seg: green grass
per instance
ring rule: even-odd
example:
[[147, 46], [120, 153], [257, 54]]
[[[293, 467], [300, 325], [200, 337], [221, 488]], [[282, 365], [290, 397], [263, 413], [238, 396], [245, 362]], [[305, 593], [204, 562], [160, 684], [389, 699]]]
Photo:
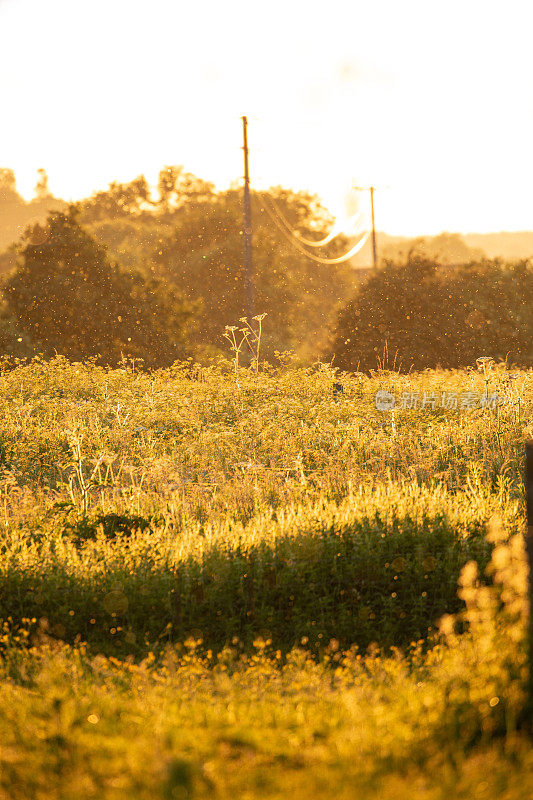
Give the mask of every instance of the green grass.
[[[13, 798], [277, 797], [434, 798], [526, 798], [533, 792], [530, 742], [518, 725], [524, 700], [525, 662], [524, 502], [521, 475], [524, 439], [533, 435], [531, 372], [505, 384], [501, 368], [492, 368], [488, 384], [509, 394], [510, 403], [499, 409], [378, 412], [373, 401], [378, 387], [395, 391], [484, 391], [483, 373], [430, 371], [405, 377], [381, 370], [370, 377], [337, 375], [329, 368], [267, 370], [255, 376], [243, 370], [236, 385], [230, 363], [204, 370], [204, 381], [191, 380], [187, 364], [149, 375], [130, 368], [108, 370], [58, 359], [6, 368], [0, 377], [0, 617], [6, 621], [0, 645], [0, 797]], [[343, 396], [332, 397], [333, 377], [344, 384]]]
[[413, 483], [400, 487], [394, 483], [352, 492], [341, 502], [323, 500], [297, 504], [256, 516], [244, 524], [232, 521], [207, 525], [185, 518], [171, 526], [162, 519], [146, 519], [142, 528], [138, 518], [121, 517], [119, 530], [116, 516], [94, 525], [60, 509], [49, 511], [33, 528], [17, 530], [4, 539], [4, 552], [0, 567], [0, 617], [16, 620], [45, 617], [61, 638], [71, 642], [78, 636], [102, 653], [138, 656], [171, 640], [184, 640], [191, 630], [201, 631], [206, 646], [218, 651], [236, 636], [249, 647], [257, 632], [266, 630], [284, 653], [305, 635], [316, 653], [334, 637], [348, 648], [354, 642], [364, 649], [371, 642], [402, 647], [423, 636], [442, 614], [458, 610], [457, 581], [462, 565], [474, 558], [483, 569], [489, 560], [490, 546], [485, 537], [486, 524], [496, 512], [503, 515], [508, 530], [516, 531], [523, 520], [506, 487], [496, 495], [480, 495], [475, 502], [467, 492], [452, 494], [442, 487], [429, 488]]

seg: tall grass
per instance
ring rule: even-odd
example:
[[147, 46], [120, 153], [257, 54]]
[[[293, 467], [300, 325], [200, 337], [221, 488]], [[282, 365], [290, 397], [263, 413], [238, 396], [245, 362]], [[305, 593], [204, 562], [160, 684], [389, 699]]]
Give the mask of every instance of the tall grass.
[[[467, 798], [522, 800], [533, 792], [531, 748], [520, 724], [526, 674], [522, 461], [524, 439], [533, 435], [531, 371], [509, 376], [503, 365], [485, 364], [483, 371], [427, 372], [405, 376], [379, 369], [369, 376], [338, 374], [329, 366], [248, 370], [225, 361], [199, 372], [190, 362], [148, 375], [133, 365], [111, 371], [59, 359], [5, 365], [0, 376], [0, 615], [4, 620], [0, 648], [0, 798], [103, 798], [272, 797]], [[488, 392], [498, 388], [510, 401], [497, 409], [376, 410], [375, 392]], [[332, 395], [332, 381], [342, 382], [343, 394]]]
[[179, 647], [169, 645], [158, 661], [150, 651], [141, 663], [88, 653], [83, 643], [71, 648], [42, 631], [32, 645], [28, 628], [4, 627], [0, 690], [0, 786], [6, 797], [112, 798], [225, 797], [283, 797], [289, 790], [294, 797], [397, 798], [528, 798], [533, 788], [531, 746], [519, 727], [526, 674], [524, 635], [526, 608], [524, 547], [522, 534], [508, 535], [500, 519], [493, 519], [488, 535], [494, 547], [489, 569], [494, 584], [480, 587], [475, 562], [469, 562], [462, 571], [459, 585], [466, 611], [441, 620], [439, 642], [425, 655], [416, 643], [405, 658], [400, 652], [360, 654], [355, 646], [345, 651], [332, 639], [317, 662], [304, 647], [296, 647], [284, 658], [269, 638], [258, 634], [248, 655], [234, 645], [215, 654], [192, 635]]

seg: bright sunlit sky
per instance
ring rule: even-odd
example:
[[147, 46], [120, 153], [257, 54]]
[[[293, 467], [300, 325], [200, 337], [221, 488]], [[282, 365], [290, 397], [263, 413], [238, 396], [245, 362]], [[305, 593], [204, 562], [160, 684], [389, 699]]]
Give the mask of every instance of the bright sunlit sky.
[[241, 114], [249, 116], [250, 172], [253, 186], [264, 188], [277, 184], [318, 194], [334, 214], [346, 214], [346, 195], [353, 183], [376, 185], [376, 225], [391, 234], [418, 235], [450, 231], [533, 230], [533, 58], [531, 51], [533, 4], [528, 0], [461, 0], [331, 0], [324, 2], [289, 0], [203, 0], [90, 0], [0, 0], [0, 91], [1, 95], [0, 166], [14, 168], [20, 192], [30, 198], [39, 166], [47, 169], [53, 193], [74, 200], [103, 188], [112, 180], [127, 181], [142, 173], [153, 183], [162, 165], [177, 164], [224, 189], [242, 174]]

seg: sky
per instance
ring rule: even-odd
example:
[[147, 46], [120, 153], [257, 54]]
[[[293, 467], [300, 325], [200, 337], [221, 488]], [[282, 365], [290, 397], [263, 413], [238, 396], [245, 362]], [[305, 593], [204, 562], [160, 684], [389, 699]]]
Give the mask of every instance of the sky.
[[106, 187], [113, 180], [128, 181], [143, 173], [152, 184], [163, 165], [176, 164], [223, 189], [242, 177], [242, 115], [248, 115], [251, 187], [262, 189], [275, 185], [315, 193], [339, 219], [353, 212], [354, 202], [368, 210], [368, 192], [355, 192], [352, 187], [375, 185], [376, 227], [391, 234], [410, 236], [436, 234], [442, 231], [477, 232], [533, 229], [533, 61], [530, 42], [533, 14], [531, 0], [444, 0], [331, 0], [323, 2], [292, 0], [195, 0], [77, 0], [0, 0], [0, 96], [1, 100], [0, 165], [15, 170], [19, 191], [29, 199], [40, 167], [47, 169], [53, 194], [75, 200]]

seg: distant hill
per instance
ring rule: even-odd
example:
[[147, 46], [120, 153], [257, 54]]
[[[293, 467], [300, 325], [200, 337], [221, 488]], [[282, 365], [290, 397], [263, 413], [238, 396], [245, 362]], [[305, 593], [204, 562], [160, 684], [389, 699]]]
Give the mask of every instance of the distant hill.
[[[484, 234], [476, 233], [461, 234], [455, 233], [444, 233], [434, 237], [422, 237], [414, 238], [391, 236], [383, 232], [377, 232], [378, 257], [402, 261], [411, 248], [416, 252], [436, 259], [442, 265], [464, 263], [484, 257], [514, 261], [533, 257], [533, 230], [523, 232], [501, 232]], [[371, 239], [369, 238], [362, 249], [350, 262], [355, 268], [364, 270], [372, 266], [372, 256]]]
[[482, 234], [474, 233], [462, 234], [462, 237], [468, 246], [483, 249], [486, 254], [489, 258], [493, 258], [500, 257], [507, 260], [513, 260], [533, 257], [533, 231], [525, 231], [521, 232], [505, 232]]
[[[378, 258], [390, 260], [399, 263], [405, 263], [410, 252], [420, 256], [429, 258], [444, 266], [467, 263], [487, 257], [485, 251], [477, 246], [473, 246], [466, 242], [463, 236], [459, 234], [445, 232], [433, 237], [421, 237], [411, 238], [390, 236], [381, 232], [377, 232], [377, 240]], [[359, 268], [365, 268], [372, 265], [372, 259], [371, 238], [352, 261], [353, 266]]]

